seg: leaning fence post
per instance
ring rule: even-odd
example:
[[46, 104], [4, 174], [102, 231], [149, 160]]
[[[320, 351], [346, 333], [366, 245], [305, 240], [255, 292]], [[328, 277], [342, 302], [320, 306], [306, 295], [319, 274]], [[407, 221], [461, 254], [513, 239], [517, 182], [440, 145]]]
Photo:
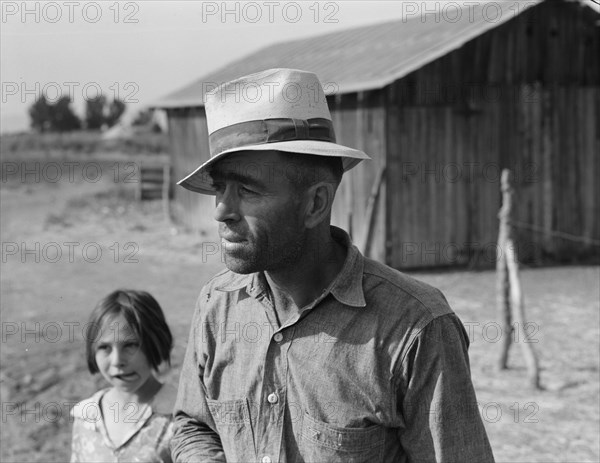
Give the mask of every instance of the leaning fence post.
[[512, 210], [512, 192], [509, 183], [505, 177], [510, 174], [508, 170], [504, 170], [502, 174], [501, 186], [502, 196], [502, 205], [498, 215], [499, 219], [499, 230], [497, 250], [496, 272], [497, 280], [497, 306], [502, 325], [501, 350], [498, 365], [499, 369], [508, 369], [508, 355], [511, 342], [512, 326], [509, 295], [510, 288], [509, 283], [506, 259], [506, 244], [510, 230], [510, 217]]
[[511, 173], [508, 169], [504, 169], [501, 178], [501, 184], [503, 203], [499, 213], [500, 223], [498, 248], [499, 253], [497, 267], [498, 305], [504, 321], [504, 332], [500, 362], [500, 368], [507, 368], [508, 350], [512, 336], [511, 318], [514, 322], [514, 327], [517, 331], [518, 337], [527, 367], [529, 384], [532, 388], [541, 389], [539, 378], [539, 365], [537, 357], [526, 329], [524, 325], [525, 319], [524, 299], [519, 274], [519, 266], [517, 254], [515, 248], [514, 232], [512, 224], [513, 210], [513, 189], [511, 183]]

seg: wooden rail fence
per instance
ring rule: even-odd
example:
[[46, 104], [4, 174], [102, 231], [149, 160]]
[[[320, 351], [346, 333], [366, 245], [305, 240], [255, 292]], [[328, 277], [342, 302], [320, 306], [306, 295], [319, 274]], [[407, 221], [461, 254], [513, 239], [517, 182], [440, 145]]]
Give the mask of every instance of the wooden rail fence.
[[136, 201], [151, 200], [162, 200], [165, 217], [170, 220], [171, 177], [171, 164], [146, 164], [142, 163], [140, 169], [140, 179], [136, 193]]

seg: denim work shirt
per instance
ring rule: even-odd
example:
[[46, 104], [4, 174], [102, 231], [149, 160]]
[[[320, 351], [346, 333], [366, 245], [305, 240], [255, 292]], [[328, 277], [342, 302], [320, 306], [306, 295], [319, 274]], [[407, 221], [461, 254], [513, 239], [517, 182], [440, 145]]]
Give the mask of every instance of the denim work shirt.
[[174, 411], [175, 427], [171, 447], [175, 461], [270, 462], [493, 462], [493, 456], [477, 405], [470, 376], [467, 333], [440, 291], [377, 262], [363, 257], [344, 232], [332, 226], [332, 236], [348, 248], [347, 258], [341, 271], [323, 295], [279, 326], [264, 274], [239, 275], [227, 270], [217, 275], [201, 290], [193, 320]]

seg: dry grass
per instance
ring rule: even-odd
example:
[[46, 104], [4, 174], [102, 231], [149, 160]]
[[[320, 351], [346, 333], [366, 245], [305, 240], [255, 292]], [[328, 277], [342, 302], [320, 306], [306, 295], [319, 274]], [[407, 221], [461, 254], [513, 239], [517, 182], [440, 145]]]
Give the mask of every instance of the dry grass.
[[90, 130], [83, 130], [61, 133], [45, 133], [41, 134], [30, 132], [14, 134], [3, 134], [0, 138], [0, 150], [5, 157], [31, 158], [50, 157], [70, 155], [93, 157], [100, 153], [113, 152], [118, 152], [130, 155], [143, 154], [156, 154], [168, 152], [168, 133], [155, 133], [145, 128], [136, 128], [129, 137], [121, 139], [103, 140], [101, 132]]
[[[96, 184], [76, 183], [17, 185], [1, 189], [2, 241], [28, 244], [77, 242], [79, 251], [87, 243], [97, 243], [103, 251], [102, 258], [93, 264], [77, 251], [72, 262], [66, 256], [56, 262], [36, 261], [30, 256], [6, 256], [1, 275], [3, 340], [1, 356], [2, 402], [1, 461], [68, 461], [70, 438], [69, 403], [87, 396], [100, 387], [102, 381], [89, 375], [85, 368], [81, 328], [96, 301], [114, 288], [125, 286], [150, 290], [162, 305], [176, 338], [174, 368], [169, 380], [175, 382], [182, 359], [194, 302], [201, 285], [222, 266], [217, 256], [202, 256], [203, 242], [215, 240], [211, 229], [205, 235], [180, 233], [164, 220], [159, 203], [134, 204], [130, 189], [107, 182]], [[499, 345], [493, 325], [496, 321], [494, 272], [469, 272], [423, 273], [414, 275], [441, 288], [463, 321], [472, 327], [471, 361], [473, 378], [495, 455], [499, 462], [578, 462], [599, 460], [599, 267], [557, 267], [522, 271], [528, 320], [537, 326], [535, 346], [541, 358], [543, 391], [532, 391], [525, 388], [524, 365], [517, 343], [511, 351], [511, 370], [500, 372], [495, 369]], [[56, 325], [62, 329], [62, 336], [56, 337]], [[126, 243], [134, 243], [134, 248], [125, 249]], [[71, 338], [67, 326], [75, 327]], [[115, 262], [115, 248], [120, 252]]]
[[423, 279], [441, 288], [464, 323], [471, 327], [472, 341], [470, 353], [474, 381], [489, 435], [498, 461], [527, 462], [595, 462], [599, 460], [599, 380], [600, 298], [599, 291], [600, 271], [599, 267], [556, 267], [537, 269], [523, 269], [521, 275], [526, 301], [527, 322], [540, 360], [543, 391], [532, 391], [527, 386], [525, 365], [521, 351], [521, 341], [512, 345], [510, 353], [510, 370], [500, 372], [495, 368], [500, 350], [498, 327], [500, 320], [495, 308], [495, 276], [493, 271], [418, 275]]

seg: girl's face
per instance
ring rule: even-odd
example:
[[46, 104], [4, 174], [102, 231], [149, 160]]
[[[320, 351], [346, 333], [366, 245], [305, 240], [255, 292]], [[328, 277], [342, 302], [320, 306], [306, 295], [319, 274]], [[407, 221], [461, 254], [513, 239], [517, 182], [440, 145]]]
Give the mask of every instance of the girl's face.
[[141, 348], [141, 342], [134, 332], [128, 325], [123, 315], [108, 319], [104, 323], [95, 347], [96, 351], [95, 357], [98, 368], [103, 377], [114, 387], [123, 392], [132, 393], [140, 392], [140, 388], [153, 378], [152, 368]]

